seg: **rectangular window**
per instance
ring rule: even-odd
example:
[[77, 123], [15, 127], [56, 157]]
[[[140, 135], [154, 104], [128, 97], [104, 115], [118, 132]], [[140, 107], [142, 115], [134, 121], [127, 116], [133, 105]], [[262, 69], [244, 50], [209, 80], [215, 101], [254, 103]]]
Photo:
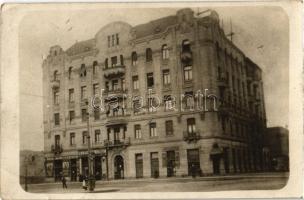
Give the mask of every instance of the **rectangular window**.
[[57, 105], [59, 104], [59, 91], [60, 90], [56, 89], [54, 91], [54, 104]]
[[82, 134], [82, 144], [87, 144], [87, 131], [83, 131]]
[[93, 84], [93, 95], [96, 96], [99, 94], [99, 84], [97, 83], [95, 84]]
[[81, 110], [82, 118], [82, 122], [86, 122], [87, 120], [87, 109], [83, 109]]
[[55, 135], [55, 146], [58, 147], [60, 146], [60, 135]]
[[86, 86], [82, 86], [81, 89], [81, 100], [83, 100], [87, 97], [86, 94]]
[[165, 111], [168, 111], [173, 109], [174, 108], [173, 101], [171, 95], [168, 95], [164, 96]]
[[194, 134], [196, 132], [195, 119], [196, 118], [191, 118], [187, 119], [187, 130], [189, 134]]
[[135, 134], [135, 138], [138, 139], [142, 138], [141, 127], [141, 126], [137, 124], [137, 125], [134, 126]]
[[117, 65], [117, 56], [113, 56], [115, 57], [111, 57], [111, 65], [112, 67], [116, 67]]
[[184, 69], [184, 80], [187, 81], [191, 81], [192, 79], [192, 66], [185, 66]]
[[75, 117], [75, 111], [69, 111], [69, 116], [70, 124], [74, 121]]
[[112, 83], [112, 87], [113, 91], [115, 91], [119, 89], [118, 86], [118, 80], [113, 80]]
[[119, 45], [119, 34], [116, 33], [116, 45]]
[[101, 136], [100, 130], [95, 130], [95, 143], [99, 143], [100, 141], [100, 134]]
[[94, 120], [99, 120], [100, 118], [100, 110], [101, 109], [97, 108], [95, 109], [94, 110]]
[[60, 117], [59, 113], [55, 113], [54, 116], [54, 121], [55, 125], [60, 125]]
[[93, 75], [96, 75], [97, 74], [97, 70], [98, 66], [97, 65], [93, 65]]
[[184, 101], [185, 99], [186, 109], [193, 109], [195, 104], [194, 99], [193, 91], [188, 91], [190, 92], [185, 92]]
[[75, 145], [75, 133], [73, 132], [71, 133], [70, 134], [70, 143], [71, 147], [73, 145]]
[[134, 90], [138, 90], [139, 88], [139, 81], [138, 76], [134, 76], [132, 77], [133, 83], [133, 88]]
[[133, 102], [133, 106], [134, 114], [136, 114], [140, 112], [141, 107], [140, 100], [138, 99], [134, 99]]
[[112, 35], [112, 46], [116, 45], [115, 44], [115, 35]]
[[171, 84], [170, 73], [170, 71], [168, 70], [163, 70], [163, 83], [164, 85], [168, 85]]
[[70, 103], [74, 102], [74, 89], [69, 89], [69, 101]]
[[166, 134], [167, 135], [173, 135], [173, 121], [171, 120], [169, 120], [165, 122]]
[[154, 85], [154, 80], [153, 73], [148, 73], [147, 76], [147, 86], [148, 88], [152, 88]]
[[108, 36], [108, 47], [111, 47], [111, 36]]
[[150, 133], [150, 137], [156, 137], [157, 136], [156, 123], [150, 123], [149, 125]]
[[148, 98], [148, 111], [151, 112], [156, 112], [157, 110], [158, 104], [157, 106], [156, 98], [155, 98], [151, 97], [153, 98]]

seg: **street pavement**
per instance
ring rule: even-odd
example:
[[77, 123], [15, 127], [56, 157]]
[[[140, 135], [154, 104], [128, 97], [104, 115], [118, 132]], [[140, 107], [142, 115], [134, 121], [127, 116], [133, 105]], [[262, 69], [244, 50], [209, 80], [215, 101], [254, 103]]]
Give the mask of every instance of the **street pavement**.
[[[215, 191], [240, 190], [264, 190], [279, 189], [284, 187], [288, 180], [288, 173], [255, 173], [257, 174], [225, 175], [219, 176], [201, 177], [191, 178], [193, 177], [176, 178], [178, 177], [151, 179], [153, 178], [141, 179], [118, 180], [102, 181], [97, 181], [94, 193], [123, 192], [192, 192]], [[67, 182], [68, 188], [63, 190], [61, 183], [54, 183], [32, 184], [28, 185], [28, 192], [37, 193], [90, 193], [82, 189], [82, 182]]]

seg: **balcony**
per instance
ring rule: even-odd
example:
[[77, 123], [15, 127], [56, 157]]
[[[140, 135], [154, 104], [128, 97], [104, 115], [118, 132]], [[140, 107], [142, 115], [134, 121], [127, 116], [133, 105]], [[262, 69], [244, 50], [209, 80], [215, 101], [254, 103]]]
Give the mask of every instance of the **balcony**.
[[181, 54], [181, 61], [184, 63], [190, 64], [192, 61], [192, 52], [190, 51], [183, 51]]
[[121, 148], [119, 147], [125, 148], [130, 145], [130, 137], [127, 137], [129, 138], [114, 140], [104, 140], [104, 143], [105, 147], [110, 148], [117, 148], [115, 147]]
[[103, 69], [104, 73], [104, 77], [107, 78], [119, 77], [124, 75], [125, 73], [125, 66], [123, 65], [117, 65], [112, 67], [106, 68]]
[[106, 100], [111, 100], [112, 97], [114, 99], [115, 97], [120, 98], [126, 98], [127, 90], [125, 89], [117, 88], [119, 89], [111, 90], [106, 90], [105, 89], [104, 94], [107, 98]]
[[62, 153], [63, 151], [62, 145], [52, 145], [51, 147], [51, 151], [56, 155]]
[[183, 134], [183, 139], [188, 142], [196, 142], [201, 139], [200, 133], [199, 131], [190, 133], [188, 131], [184, 131]]
[[60, 81], [58, 80], [51, 80], [51, 87], [54, 89], [56, 89], [60, 87]]

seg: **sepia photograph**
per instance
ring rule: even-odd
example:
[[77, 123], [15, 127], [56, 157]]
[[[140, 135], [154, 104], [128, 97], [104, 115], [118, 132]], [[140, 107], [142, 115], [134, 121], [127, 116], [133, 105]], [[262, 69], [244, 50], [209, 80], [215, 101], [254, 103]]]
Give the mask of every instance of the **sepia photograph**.
[[80, 198], [88, 194], [116, 194], [181, 192], [185, 194], [195, 192], [260, 191], [279, 191], [287, 185], [291, 176], [291, 141], [301, 147], [289, 133], [292, 126], [290, 108], [292, 91], [290, 61], [291, 44], [290, 19], [288, 12], [280, 6], [255, 6], [248, 4], [234, 6], [227, 4], [156, 4], [118, 3], [72, 4], [57, 4], [31, 5], [30, 10], [25, 6], [16, 26], [18, 40], [16, 44], [18, 72], [18, 141], [15, 145], [19, 151], [14, 162], [18, 164], [17, 183], [26, 194], [83, 194], [74, 198]]

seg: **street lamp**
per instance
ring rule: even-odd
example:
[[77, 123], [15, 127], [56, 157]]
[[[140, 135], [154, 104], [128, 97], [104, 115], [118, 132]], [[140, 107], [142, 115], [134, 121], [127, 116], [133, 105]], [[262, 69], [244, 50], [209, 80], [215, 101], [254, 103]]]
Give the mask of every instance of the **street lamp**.
[[88, 151], [88, 164], [89, 178], [88, 176], [89, 191], [94, 191], [95, 183], [95, 178], [93, 174], [93, 159], [94, 159], [93, 155], [91, 151], [90, 134], [89, 116], [89, 105], [88, 101], [86, 101], [87, 109], [87, 135]]

